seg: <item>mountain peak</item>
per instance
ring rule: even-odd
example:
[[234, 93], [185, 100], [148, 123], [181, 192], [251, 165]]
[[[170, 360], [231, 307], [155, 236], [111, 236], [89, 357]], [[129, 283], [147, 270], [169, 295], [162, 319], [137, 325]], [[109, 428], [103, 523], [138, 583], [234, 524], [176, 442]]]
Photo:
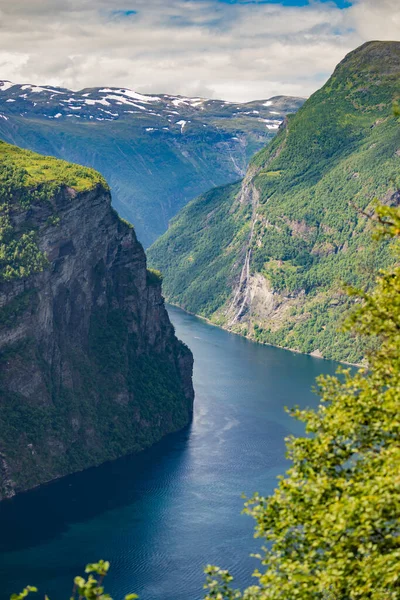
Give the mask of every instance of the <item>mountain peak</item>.
[[348, 54], [339, 64], [335, 72], [342, 70], [344, 68], [359, 72], [361, 71], [365, 72], [376, 73], [383, 75], [391, 74], [400, 72], [400, 42], [394, 41], [376, 41], [370, 41], [365, 43]]
[[394, 206], [397, 197], [395, 183], [399, 168], [400, 129], [392, 111], [392, 103], [399, 91], [400, 43], [372, 42], [349, 54], [322, 89], [311, 96], [271, 143], [255, 156], [242, 183], [214, 189], [186, 206], [174, 219], [169, 229], [148, 251], [150, 264], [164, 273], [164, 290], [169, 300], [226, 328], [262, 342], [330, 358], [358, 362], [362, 357], [361, 342], [337, 332], [337, 326], [350, 303], [342, 291], [342, 280], [361, 290], [372, 283], [371, 274], [364, 265], [382, 266], [391, 258], [371, 242], [370, 221], [362, 217], [362, 211], [371, 211], [375, 197]]

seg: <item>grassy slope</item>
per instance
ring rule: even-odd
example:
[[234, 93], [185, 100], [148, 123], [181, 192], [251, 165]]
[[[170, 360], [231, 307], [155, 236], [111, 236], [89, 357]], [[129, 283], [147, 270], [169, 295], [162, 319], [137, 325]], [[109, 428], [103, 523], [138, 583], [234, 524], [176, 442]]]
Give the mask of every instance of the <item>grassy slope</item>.
[[108, 187], [105, 181], [97, 171], [50, 157], [46, 157], [5, 143], [0, 141], [0, 281], [9, 280], [21, 277], [25, 277], [34, 272], [40, 271], [46, 266], [47, 260], [37, 245], [36, 231], [29, 226], [29, 220], [24, 228], [20, 228], [17, 234], [11, 214], [26, 209], [33, 199], [45, 202], [51, 197], [60, 185], [66, 185], [80, 192], [92, 189], [98, 184]]
[[[259, 340], [306, 352], [319, 349], [325, 357], [359, 360], [362, 351], [358, 342], [335, 330], [349, 303], [343, 292], [343, 281], [357, 285], [370, 285], [376, 268], [391, 260], [388, 249], [372, 242], [369, 222], [356, 209], [368, 210], [375, 197], [387, 202], [395, 202], [400, 168], [400, 128], [392, 114], [392, 101], [399, 93], [400, 59], [400, 43], [376, 43], [366, 44], [345, 58], [325, 86], [310, 98], [271, 144], [255, 156], [250, 166], [251, 184], [259, 193], [259, 202], [252, 217], [252, 206], [243, 206], [230, 188], [221, 188], [194, 201], [176, 217], [170, 230], [150, 249], [149, 256], [152, 264], [163, 271], [165, 292], [168, 298], [223, 325], [228, 323], [228, 309], [247, 248], [241, 241], [254, 223], [254, 233], [249, 245], [252, 251], [251, 272], [262, 274], [275, 294], [288, 308], [281, 319], [248, 312], [234, 328]], [[210, 220], [206, 196], [214, 198], [213, 215]], [[211, 261], [201, 259], [208, 253]], [[200, 290], [207, 290], [207, 298]], [[229, 224], [230, 234], [225, 233]]]
[[23, 186], [29, 189], [45, 184], [54, 183], [57, 185], [65, 184], [75, 189], [79, 192], [88, 190], [94, 188], [99, 182], [108, 187], [101, 175], [94, 170], [77, 164], [73, 164], [50, 156], [44, 156], [0, 141], [0, 164], [2, 168], [11, 166], [14, 170], [18, 170], [22, 177]]

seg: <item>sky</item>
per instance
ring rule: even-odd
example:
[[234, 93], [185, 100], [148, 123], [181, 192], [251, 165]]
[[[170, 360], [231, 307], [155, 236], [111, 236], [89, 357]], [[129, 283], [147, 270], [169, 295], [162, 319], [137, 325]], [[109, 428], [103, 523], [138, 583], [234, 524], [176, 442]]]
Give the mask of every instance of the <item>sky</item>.
[[277, 95], [309, 96], [325, 82], [338, 62], [350, 51], [367, 40], [400, 40], [400, 0], [266, 0], [0, 0], [0, 78], [19, 83], [57, 85], [77, 90], [87, 87], [104, 86], [128, 87], [142, 93], [163, 93], [216, 98], [238, 102], [267, 98]]

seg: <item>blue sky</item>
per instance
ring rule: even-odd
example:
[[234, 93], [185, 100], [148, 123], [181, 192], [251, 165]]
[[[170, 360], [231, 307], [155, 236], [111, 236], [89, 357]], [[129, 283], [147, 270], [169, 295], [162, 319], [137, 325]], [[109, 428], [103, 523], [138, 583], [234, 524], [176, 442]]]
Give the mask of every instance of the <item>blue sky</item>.
[[78, 89], [91, 86], [128, 87], [142, 93], [163, 93], [220, 98], [235, 101], [247, 101], [279, 95], [308, 96], [325, 82], [339, 61], [349, 52], [366, 41], [373, 39], [400, 39], [400, 0], [244, 0], [84, 0], [19, 0], [15, 2], [1, 1], [0, 20], [0, 78], [18, 82], [57, 85]]

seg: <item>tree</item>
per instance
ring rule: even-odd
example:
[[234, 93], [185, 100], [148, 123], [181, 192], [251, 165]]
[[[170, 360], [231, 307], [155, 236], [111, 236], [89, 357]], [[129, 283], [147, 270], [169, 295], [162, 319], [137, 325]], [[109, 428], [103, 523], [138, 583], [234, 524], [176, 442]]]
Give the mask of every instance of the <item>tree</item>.
[[[318, 410], [292, 410], [293, 415], [306, 423], [307, 436], [287, 439], [288, 456], [293, 463], [271, 497], [266, 498], [257, 494], [246, 503], [245, 511], [256, 519], [256, 536], [265, 540], [261, 562], [264, 568], [254, 573], [258, 583], [242, 592], [231, 587], [232, 577], [228, 572], [212, 566], [207, 567], [206, 600], [269, 600], [320, 600], [400, 600], [400, 266], [378, 274], [375, 290], [371, 293], [360, 293], [362, 300], [350, 318], [351, 325], [359, 333], [379, 340], [378, 350], [368, 356], [369, 366], [353, 373], [351, 369], [341, 369], [337, 377], [320, 377], [318, 381], [321, 404]], [[400, 249], [400, 210], [381, 206], [376, 213], [382, 234], [395, 238], [393, 246], [399, 257]]]
[[[89, 575], [87, 580], [80, 576], [75, 577], [72, 593], [70, 600], [112, 600], [111, 596], [104, 591], [103, 581], [108, 572], [110, 565], [109, 561], [100, 560], [99, 562], [88, 564], [85, 570]], [[13, 594], [9, 600], [23, 600], [32, 592], [38, 592], [37, 588], [28, 585], [20, 594]], [[135, 600], [139, 597], [134, 594], [127, 594], [124, 600]], [[46, 595], [44, 600], [49, 600]], [[99, 578], [94, 577], [93, 572]]]

